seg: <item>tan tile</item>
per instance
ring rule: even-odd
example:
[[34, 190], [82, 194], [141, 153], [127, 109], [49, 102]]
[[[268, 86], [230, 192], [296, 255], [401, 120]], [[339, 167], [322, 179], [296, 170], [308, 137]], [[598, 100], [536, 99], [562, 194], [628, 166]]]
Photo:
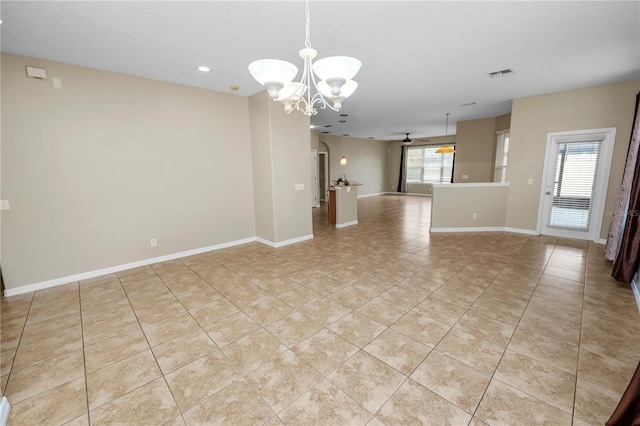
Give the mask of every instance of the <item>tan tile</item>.
[[38, 341], [20, 345], [17, 350], [13, 363], [13, 371], [34, 365], [48, 359], [74, 352], [82, 348], [82, 335], [80, 327], [76, 327], [66, 331], [54, 334], [47, 338]]
[[569, 373], [523, 355], [508, 350], [502, 359], [494, 376], [497, 379], [509, 385], [546, 402], [568, 413], [572, 413], [574, 400], [576, 377]]
[[13, 349], [3, 350], [0, 354], [0, 376], [4, 376], [8, 374], [11, 370], [16, 352], [16, 348], [11, 348]]
[[107, 366], [94, 372], [87, 374], [87, 385], [89, 405], [90, 411], [129, 392], [161, 376], [162, 374], [150, 350], [145, 351]]
[[407, 378], [400, 373], [366, 352], [360, 351], [327, 377], [330, 381], [348, 395], [357, 401], [374, 414]]
[[25, 400], [16, 403], [11, 400], [11, 408], [9, 414], [8, 423], [18, 425], [29, 425], [62, 424], [72, 420], [82, 415], [87, 412], [87, 400], [84, 376], [76, 379], [49, 390]]
[[541, 334], [558, 341], [577, 346], [580, 340], [580, 327], [573, 323], [564, 321], [556, 318], [549, 317], [532, 310], [526, 310], [518, 326], [520, 328]]
[[446, 334], [449, 330], [450, 326], [425, 316], [414, 311], [411, 311], [395, 323], [391, 328], [416, 340], [431, 347], [435, 347]]
[[353, 400], [338, 388], [326, 379], [323, 379], [284, 410], [279, 415], [283, 420], [285, 424], [314, 425], [353, 425], [364, 424], [373, 416], [368, 411], [359, 404], [355, 404]]
[[89, 414], [87, 413], [83, 415], [66, 423], [64, 423], [64, 426], [89, 426]]
[[[278, 297], [282, 294], [294, 289], [300, 286], [300, 284], [287, 277], [279, 277], [277, 278], [269, 279], [262, 282], [257, 285], [261, 288], [273, 296]], [[315, 290], [314, 286], [309, 288], [311, 288]]]
[[260, 328], [261, 326], [243, 312], [239, 312], [223, 318], [211, 326], [203, 327], [211, 339], [220, 347], [224, 346], [243, 337], [252, 332]]
[[113, 337], [85, 347], [85, 366], [87, 373], [90, 373], [118, 361], [149, 349], [149, 346], [143, 332], [139, 327], [128, 332], [123, 333]]
[[17, 348], [20, 341], [23, 330], [24, 322], [24, 317], [19, 324], [14, 323], [8, 324], [4, 320], [1, 326], [0, 337], [0, 346], [4, 350], [13, 348]]
[[239, 312], [239, 309], [225, 298], [221, 298], [211, 302], [188, 310], [193, 317], [200, 325], [202, 327], [206, 329], [211, 327], [216, 323], [223, 318], [233, 314]]
[[47, 321], [60, 316], [72, 315], [77, 314], [80, 310], [80, 305], [79, 298], [72, 299], [67, 299], [56, 303], [46, 304], [36, 309], [30, 308], [26, 323], [28, 326], [42, 321]]
[[536, 398], [494, 379], [490, 384], [479, 406], [475, 416], [489, 424], [503, 424], [507, 425], [526, 424], [571, 425], [572, 417], [571, 415]]
[[453, 326], [462, 316], [466, 311], [464, 308], [454, 305], [435, 298], [427, 298], [415, 307], [414, 311], [446, 324]]
[[582, 307], [583, 297], [583, 291], [573, 291], [549, 285], [540, 284], [536, 288], [534, 294], [535, 296], [545, 298], [576, 307]]
[[155, 357], [163, 373], [166, 374], [195, 360], [211, 352], [217, 350], [217, 347], [209, 337], [203, 330], [199, 329], [175, 338], [152, 348]]
[[355, 311], [385, 325], [390, 326], [407, 313], [409, 309], [398, 306], [380, 297], [376, 297], [360, 307]]
[[276, 298], [270, 296], [267, 300], [244, 309], [244, 312], [248, 315], [255, 321], [262, 326], [266, 326], [285, 317], [294, 311], [294, 308]]
[[31, 308], [33, 309], [43, 305], [60, 302], [72, 299], [76, 300], [79, 299], [79, 288], [78, 281], [66, 284], [60, 285], [41, 290], [35, 291]]
[[7, 384], [5, 396], [14, 404], [71, 381], [84, 375], [84, 362], [82, 350], [77, 350], [75, 352], [47, 360], [41, 363], [11, 373]]
[[324, 276], [319, 279], [306, 284], [305, 286], [325, 296], [327, 296], [349, 285], [334, 279]]
[[344, 306], [328, 298], [324, 298], [302, 308], [301, 312], [323, 326], [328, 326], [351, 312], [351, 309]]
[[500, 346], [460, 330], [454, 328], [443, 338], [436, 348], [437, 350], [486, 374], [493, 374], [504, 352], [504, 348]]
[[624, 363], [616, 359], [597, 354], [581, 348], [578, 364], [578, 376], [582, 379], [587, 380], [598, 385], [616, 392], [623, 393], [627, 387], [635, 371], [637, 364]]
[[409, 378], [384, 405], [376, 415], [381, 420], [388, 425], [437, 425], [441, 424], [458, 425], [466, 425], [471, 420], [471, 415]]
[[160, 378], [134, 390], [90, 412], [90, 420], [92, 426], [122, 424], [161, 424], [177, 416], [179, 412], [171, 394], [164, 380]]
[[259, 329], [236, 341], [224, 347], [223, 352], [236, 367], [241, 374], [245, 374], [274, 359], [276, 355], [289, 349], [264, 329]]
[[352, 312], [339, 320], [328, 326], [330, 330], [359, 347], [364, 347], [372, 340], [386, 329], [386, 326], [356, 312]]
[[269, 407], [260, 397], [244, 380], [240, 380], [233, 383], [191, 408], [184, 413], [184, 418], [187, 424], [194, 425], [203, 425], [208, 424], [212, 425], [223, 424], [236, 425], [263, 424], [275, 414]]
[[127, 298], [125, 291], [119, 281], [107, 285], [101, 286], [96, 286], [85, 292], [83, 286], [80, 287], [81, 299], [82, 306], [85, 307], [96, 304], [113, 303], [120, 301], [126, 300]]
[[245, 376], [247, 380], [269, 405], [273, 411], [277, 413], [296, 399], [310, 388], [323, 378], [319, 373], [291, 351], [287, 351], [277, 356], [273, 361], [262, 366]]
[[228, 298], [231, 302], [240, 308], [244, 309], [262, 302], [270, 298], [270, 294], [257, 286], [254, 285], [247, 288], [229, 295]]
[[574, 415], [579, 418], [593, 425], [603, 425], [611, 416], [623, 394], [602, 387], [592, 383], [579, 377], [577, 381], [575, 401]]
[[290, 348], [301, 342], [322, 329], [322, 326], [303, 314], [296, 311], [280, 320], [273, 323], [265, 328], [279, 340]]
[[219, 299], [223, 297], [221, 294], [212, 287], [205, 283], [206, 287], [189, 291], [184, 291], [179, 293], [173, 292], [182, 305], [188, 310]]
[[298, 355], [317, 370], [324, 375], [331, 373], [359, 350], [359, 348], [326, 328], [317, 333], [292, 348], [292, 351]]
[[400, 306], [404, 308], [411, 309], [425, 299], [427, 295], [413, 289], [400, 286], [395, 286], [378, 296], [392, 303]]
[[82, 313], [82, 317], [83, 325], [87, 325], [95, 322], [99, 322], [111, 318], [123, 315], [128, 313], [133, 312], [128, 299], [121, 299], [114, 302], [108, 302], [99, 304], [95, 304], [85, 307], [83, 304]]
[[200, 328], [197, 322], [187, 313], [182, 313], [142, 327], [149, 343], [152, 347], [173, 339], [180, 336], [197, 330]]
[[324, 275], [318, 272], [307, 269], [301, 269], [297, 271], [289, 274], [288, 273], [287, 278], [288, 278], [299, 284], [304, 284], [312, 282], [324, 277]]
[[9, 377], [8, 373], [7, 375], [1, 376], [0, 377], [0, 391], [4, 396], [5, 392], [7, 383]]
[[478, 337], [504, 347], [508, 344], [515, 330], [515, 326], [474, 312], [468, 312], [456, 323], [455, 328], [465, 331]]
[[134, 311], [141, 325], [150, 324], [161, 320], [169, 316], [177, 315], [182, 313], [186, 313], [186, 311], [182, 304], [175, 298], [172, 298], [137, 309]]
[[552, 300], [533, 295], [526, 310], [531, 310], [548, 317], [554, 318], [577, 325], [575, 326], [580, 326], [581, 316], [581, 309], [579, 308]]
[[184, 412], [199, 402], [229, 385], [240, 378], [222, 352], [218, 350], [210, 353], [170, 373], [165, 376], [166, 380], [177, 403], [181, 411]]
[[179, 415], [175, 417], [162, 425], [163, 426], [186, 426], [186, 424], [183, 418], [183, 416]]
[[433, 350], [411, 375], [412, 379], [446, 399], [469, 413], [473, 413], [478, 405], [492, 376], [480, 372], [456, 360]]
[[140, 327], [139, 323], [132, 310], [124, 314], [120, 315], [100, 321], [89, 324], [83, 324], [83, 337], [85, 346], [91, 345], [103, 340], [113, 337], [117, 335]]
[[356, 309], [363, 305], [373, 298], [371, 294], [357, 288], [351, 286], [347, 286], [328, 296], [333, 300], [351, 309]]
[[128, 298], [131, 305], [135, 310], [154, 304], [165, 301], [173, 301], [177, 300], [175, 296], [164, 284], [160, 283], [154, 288], [144, 291], [130, 293], [129, 289], [126, 289]]
[[364, 350], [402, 373], [409, 376], [424, 359], [428, 355], [432, 348], [408, 337], [391, 329], [388, 329], [363, 348]]
[[578, 347], [552, 339], [540, 334], [535, 333], [518, 327], [508, 347], [511, 350], [548, 364], [565, 371], [571, 374], [575, 374], [577, 370], [578, 354]]
[[70, 315], [58, 316], [49, 321], [44, 321], [25, 326], [20, 342], [22, 345], [30, 343], [50, 337], [56, 333], [65, 332], [77, 327], [78, 329], [81, 325], [81, 317], [79, 312]]
[[469, 312], [478, 313], [513, 325], [517, 325], [525, 309], [525, 305], [518, 306], [513, 304], [512, 301], [499, 299], [492, 297], [481, 296], [469, 309]]

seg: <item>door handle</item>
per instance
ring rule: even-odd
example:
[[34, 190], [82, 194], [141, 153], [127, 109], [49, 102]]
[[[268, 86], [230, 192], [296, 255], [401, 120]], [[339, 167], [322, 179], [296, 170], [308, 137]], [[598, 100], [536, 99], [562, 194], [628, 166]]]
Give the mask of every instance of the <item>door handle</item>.
[[550, 195], [552, 193], [548, 191], [547, 190], [546, 195]]

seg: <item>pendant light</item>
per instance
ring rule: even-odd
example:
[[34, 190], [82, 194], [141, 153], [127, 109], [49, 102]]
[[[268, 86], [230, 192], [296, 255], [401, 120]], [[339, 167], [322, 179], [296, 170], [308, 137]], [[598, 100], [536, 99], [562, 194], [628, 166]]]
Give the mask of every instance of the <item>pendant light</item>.
[[[342, 166], [346, 166], [347, 164], [347, 159], [345, 153], [345, 144], [344, 139], [345, 135], [344, 131], [346, 123], [345, 119], [339, 121], [342, 123], [342, 141], [343, 155], [341, 159], [340, 160], [340, 165]], [[346, 116], [345, 114], [341, 114], [342, 117]]]
[[[451, 147], [449, 147], [445, 142], [445, 145], [436, 150], [436, 153], [440, 154], [455, 153], [455, 149]], [[446, 117], [445, 133], [445, 137], [449, 136], [448, 135], [448, 124], [449, 114], [451, 113], [445, 113]]]

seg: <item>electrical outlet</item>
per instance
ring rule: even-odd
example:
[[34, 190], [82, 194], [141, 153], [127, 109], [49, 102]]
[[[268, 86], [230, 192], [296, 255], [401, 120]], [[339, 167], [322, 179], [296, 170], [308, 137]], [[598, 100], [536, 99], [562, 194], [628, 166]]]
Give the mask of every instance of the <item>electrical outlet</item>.
[[528, 181], [528, 185], [533, 185], [534, 180], [532, 179], [534, 178], [529, 178]]
[[0, 200], [0, 210], [10, 210], [10, 207], [9, 200]]
[[473, 213], [472, 217], [474, 220], [477, 219], [477, 213]]
[[157, 246], [157, 239], [155, 238], [151, 238], [150, 241], [150, 246], [153, 247]]

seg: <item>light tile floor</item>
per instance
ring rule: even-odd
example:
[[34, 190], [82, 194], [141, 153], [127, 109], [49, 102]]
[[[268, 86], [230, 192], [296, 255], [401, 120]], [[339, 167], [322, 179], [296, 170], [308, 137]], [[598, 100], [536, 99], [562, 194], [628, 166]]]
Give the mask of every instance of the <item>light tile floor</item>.
[[327, 224], [326, 207], [314, 210], [314, 240], [276, 249], [252, 243], [26, 294], [2, 299], [1, 384], [12, 405], [9, 425], [168, 424], [404, 425], [408, 424], [451, 425], [601, 425], [609, 418], [640, 359], [640, 321], [631, 289], [610, 279], [611, 263], [603, 259], [603, 246], [580, 241], [497, 232], [429, 235], [430, 198], [386, 195], [360, 199], [359, 225], [338, 230]]

